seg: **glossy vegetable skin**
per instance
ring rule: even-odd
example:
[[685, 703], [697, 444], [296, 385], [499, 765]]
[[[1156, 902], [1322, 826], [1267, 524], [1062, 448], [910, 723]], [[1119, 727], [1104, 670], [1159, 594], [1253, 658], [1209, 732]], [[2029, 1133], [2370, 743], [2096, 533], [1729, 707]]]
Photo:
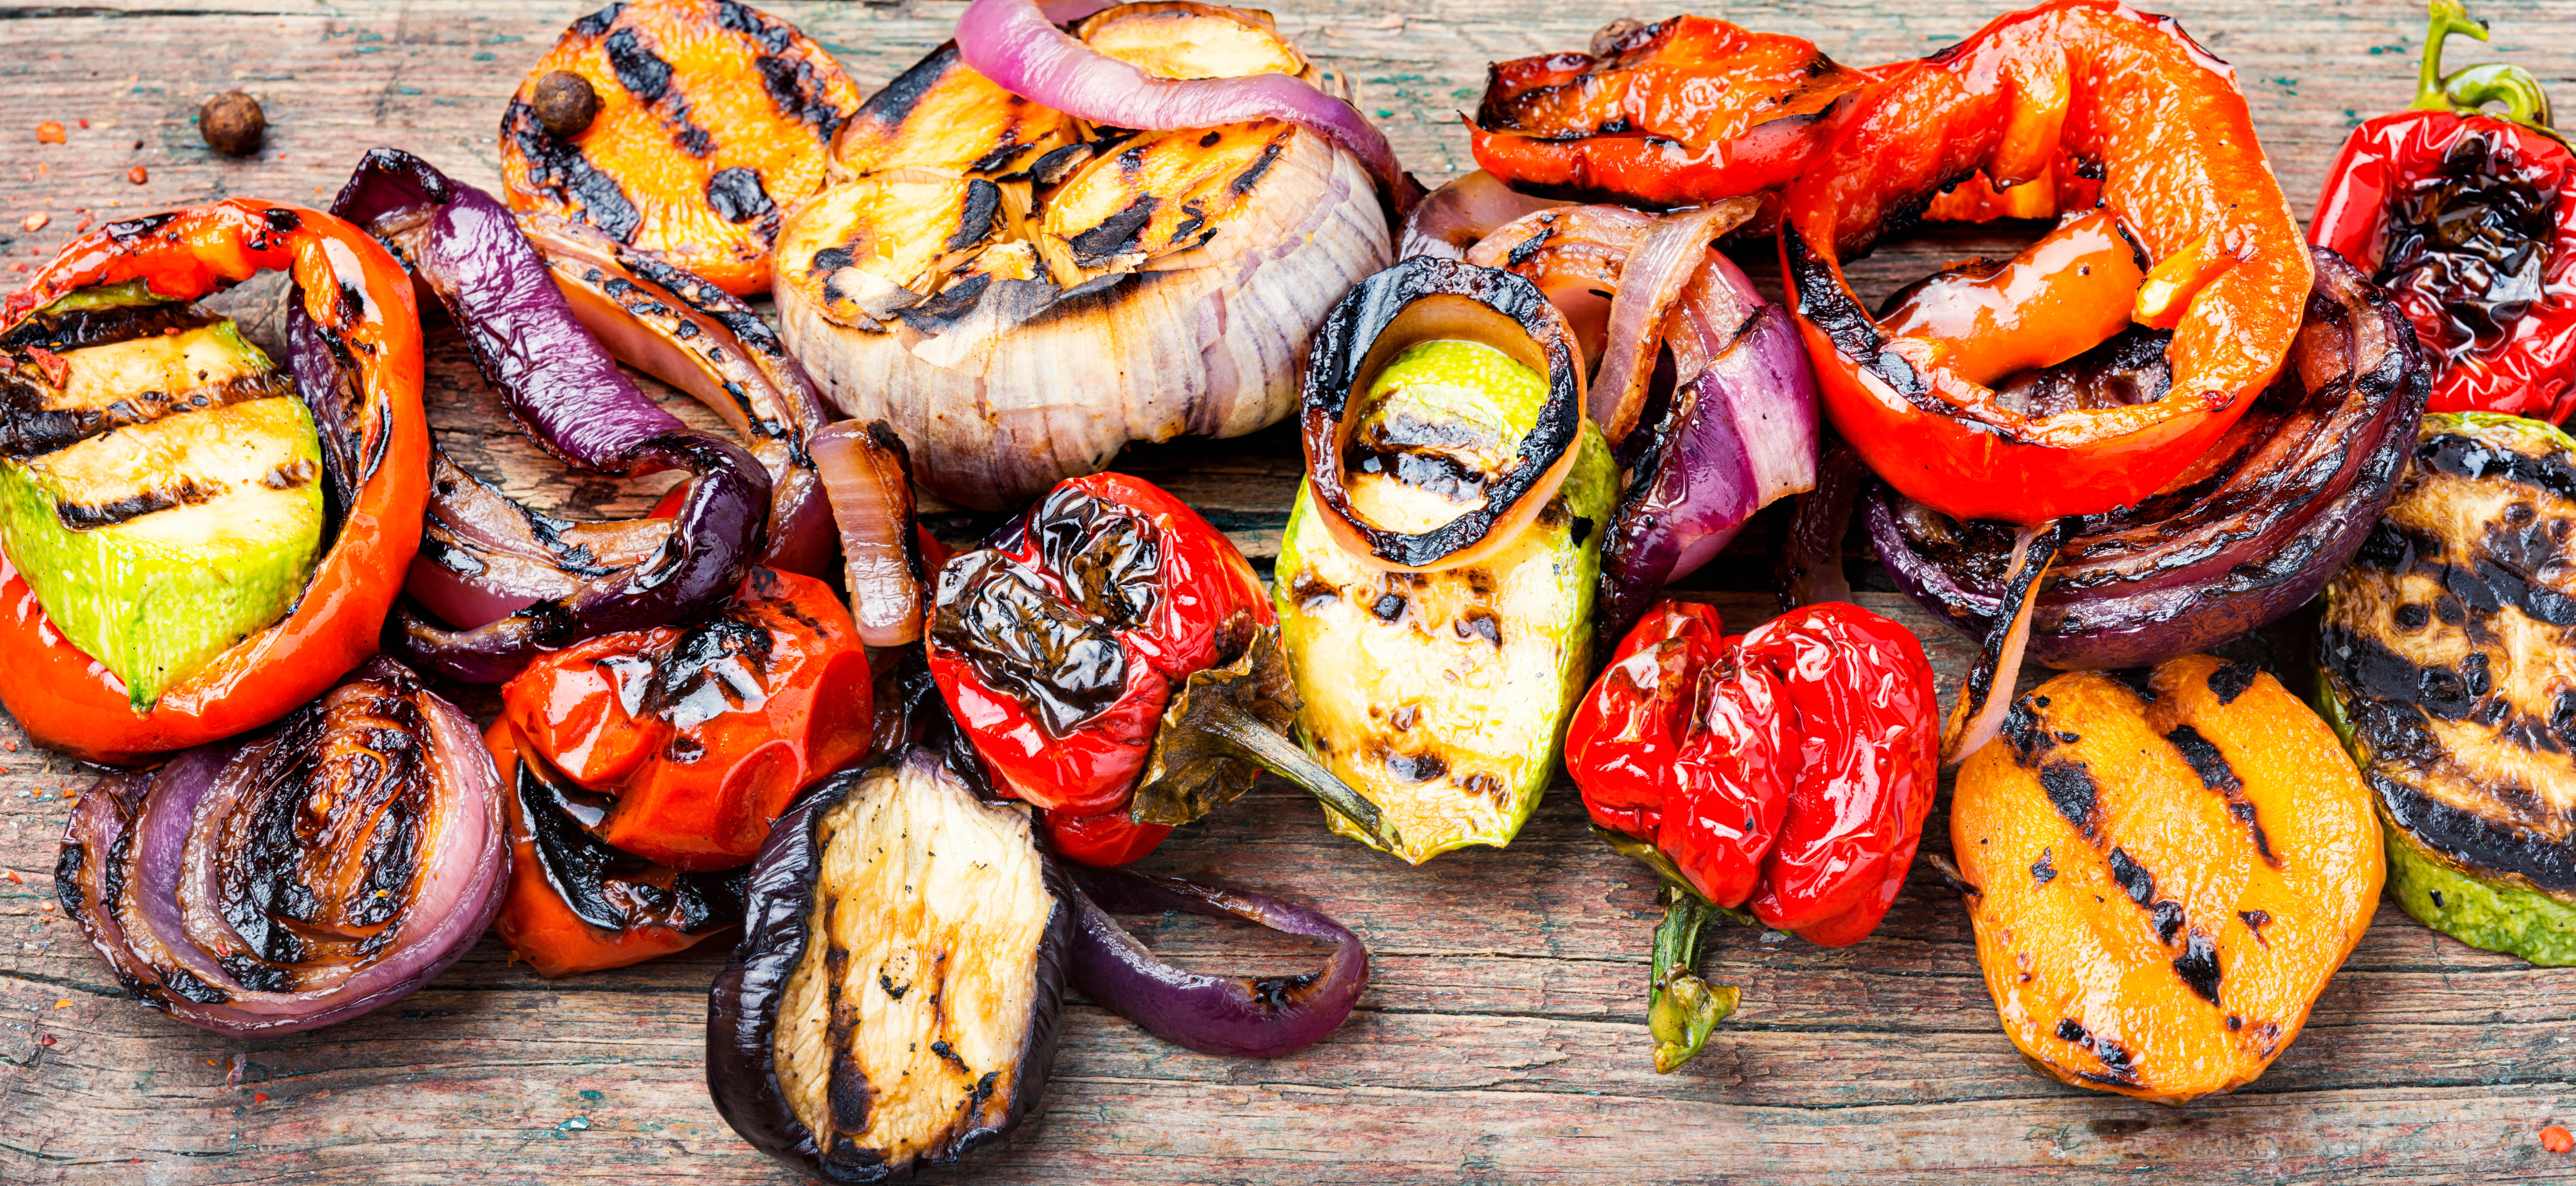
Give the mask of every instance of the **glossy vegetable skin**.
[[706, 1058], [709, 1096], [730, 1125], [753, 1146], [796, 1169], [835, 1184], [905, 1180], [925, 1166], [950, 1163], [1002, 1135], [1036, 1106], [1051, 1068], [1078, 898], [1040, 842], [1028, 807], [979, 800], [929, 751], [915, 748], [895, 759], [833, 777], [802, 796], [774, 830], [750, 872], [745, 936], [710, 990]]
[[2327, 981], [2361, 938], [2377, 906], [2385, 868], [2369, 793], [2323, 723], [2270, 675], [2248, 665], [2191, 655], [2151, 669], [2064, 674], [2015, 701], [2001, 735], [1961, 767], [1952, 802], [1952, 835], [1986, 981], [2010, 1038], [2037, 1069], [2068, 1084], [2175, 1104], [2252, 1082], [2296, 1036]]
[[1092, 864], [1121, 864], [1151, 850], [1170, 826], [1133, 821], [1128, 808], [1178, 683], [1195, 673], [1234, 659], [1274, 620], [1257, 578], [1232, 543], [1185, 504], [1141, 479], [1113, 473], [1068, 479], [989, 548], [953, 556], [939, 574], [927, 645], [931, 671], [953, 715], [1005, 792], [1045, 809], [1046, 828], [1063, 855]]
[[1596, 825], [1655, 845], [1699, 895], [1720, 908], [1748, 907], [1763, 924], [1833, 947], [1856, 942], [1874, 930], [1906, 876], [1936, 787], [1937, 707], [1932, 676], [1920, 644], [1901, 626], [1851, 604], [1806, 606], [1737, 638], [1725, 638], [1714, 608], [1667, 600], [1650, 611], [1622, 642], [1567, 728], [1566, 764]]
[[582, 789], [609, 799], [590, 829], [599, 839], [636, 856], [681, 870], [720, 870], [748, 862], [793, 794], [865, 752], [873, 732], [872, 674], [850, 617], [829, 586], [808, 577], [756, 568], [733, 600], [701, 624], [606, 634], [541, 657], [503, 689], [502, 722], [516, 732], [522, 744]]
[[2434, 0], [2416, 101], [2409, 109], [2374, 117], [2353, 130], [2329, 172], [2309, 237], [2359, 264], [2389, 290], [2440, 365], [2430, 407], [2437, 412], [2492, 411], [2562, 422], [2576, 411], [2570, 376], [2576, 376], [2576, 157], [2553, 127], [2538, 79], [2520, 67], [2492, 63], [2443, 74], [2442, 45], [2452, 32], [2486, 39], [2485, 25], [2469, 19], [2460, 0]]
[[2428, 415], [2397, 497], [2352, 562], [2328, 587], [2319, 642], [2320, 706], [2361, 768], [2387, 829], [2391, 892], [2409, 915], [2464, 942], [2550, 965], [2576, 964], [2576, 845], [2563, 822], [2576, 794], [2576, 586], [2564, 558], [2576, 520], [2576, 440], [2539, 421], [2486, 413]]
[[[609, 5], [573, 22], [557, 45], [537, 63], [505, 109], [500, 128], [501, 172], [512, 208], [550, 212], [594, 226], [622, 245], [658, 255], [740, 296], [769, 289], [771, 248], [786, 209], [814, 193], [824, 181], [827, 148], [860, 103], [860, 92], [834, 59], [792, 25], [733, 0], [637, 0]], [[539, 84], [559, 71], [582, 79], [597, 100], [595, 114], [576, 134], [558, 139], [543, 126], [535, 105]]]
[[421, 408], [422, 360], [413, 285], [398, 263], [360, 229], [318, 211], [245, 199], [230, 200], [101, 226], [72, 241], [0, 309], [0, 325], [13, 329], [50, 302], [81, 289], [141, 280], [156, 296], [188, 301], [270, 269], [288, 271], [298, 289], [299, 333], [351, 360], [354, 368], [296, 366], [298, 388], [323, 436], [324, 473], [341, 508], [338, 525], [293, 610], [164, 689], [148, 713], [134, 710], [125, 687], [54, 629], [27, 583], [0, 557], [0, 702], [35, 739], [92, 761], [128, 763], [257, 728], [313, 698], [375, 651], [379, 630], [417, 548], [426, 496], [429, 442]]
[[1481, 169], [1504, 181], [1545, 192], [1600, 196], [1653, 208], [1693, 205], [1775, 189], [1792, 181], [1828, 132], [1831, 106], [1869, 76], [1836, 63], [1803, 38], [1749, 31], [1724, 21], [1686, 15], [1651, 24], [1617, 20], [1596, 33], [1589, 53], [1555, 53], [1493, 64], [1487, 90], [1469, 129], [1471, 149]]
[[[2312, 267], [2229, 70], [2171, 23], [2103, 0], [2056, 0], [1997, 20], [1967, 40], [1859, 88], [1827, 143], [1784, 196], [1781, 259], [1831, 422], [1883, 478], [1910, 498], [1961, 520], [1985, 518], [2026, 525], [2133, 504], [2164, 485], [2220, 437], [2278, 371], [2300, 323]], [[1963, 342], [1897, 333], [1859, 304], [1842, 273], [1842, 260], [1857, 256], [1942, 188], [1978, 169], [2001, 182], [2038, 176], [2069, 152], [2103, 170], [2100, 200], [2146, 255], [2145, 283], [2132, 290], [2118, 268], [2041, 267], [2011, 305], [2063, 309], [2129, 306], [2139, 322], [2173, 328], [2171, 392], [2158, 401], [2029, 414], [1987, 387], [1994, 354], [2071, 356], [2098, 343], [2108, 322], [2037, 316]], [[2027, 255], [2036, 261], [2076, 229], [2063, 225]]]

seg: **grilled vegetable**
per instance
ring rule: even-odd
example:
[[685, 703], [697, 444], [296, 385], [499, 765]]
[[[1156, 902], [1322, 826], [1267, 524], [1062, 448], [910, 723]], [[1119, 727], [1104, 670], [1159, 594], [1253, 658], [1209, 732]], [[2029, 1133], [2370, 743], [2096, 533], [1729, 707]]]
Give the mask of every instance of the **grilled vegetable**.
[[[126, 762], [231, 736], [272, 721], [323, 691], [376, 650], [384, 617], [419, 543], [429, 444], [420, 409], [421, 361], [413, 288], [398, 263], [360, 229], [318, 211], [236, 199], [101, 226], [74, 240], [0, 311], [0, 603], [16, 608], [0, 616], [0, 702], [36, 739], [94, 761]], [[288, 272], [300, 295], [288, 312], [292, 383], [226, 324], [185, 302], [270, 269]]]
[[[319, 555], [324, 515], [319, 442], [309, 413], [263, 354], [241, 338], [234, 324], [190, 305], [143, 302], [45, 314], [13, 336], [12, 372], [0, 380], [8, 448], [0, 454], [0, 542], [70, 643], [100, 660], [123, 681], [135, 712], [149, 712], [163, 689], [283, 614], [301, 593]], [[39, 340], [65, 345], [58, 354]]]
[[388, 1005], [433, 979], [476, 942], [498, 908], [508, 871], [499, 780], [467, 717], [394, 661], [380, 657], [264, 735], [186, 750], [155, 772], [111, 774], [83, 796], [68, 822], [55, 875], [56, 893], [118, 979], [139, 1001], [180, 1021], [231, 1037], [270, 1036], [331, 1024]]
[[[1094, 126], [1002, 90], [944, 46], [867, 100], [836, 147], [836, 182], [795, 212], [780, 237], [776, 288], [783, 336], [847, 415], [887, 422], [908, 445], [918, 480], [948, 500], [988, 510], [1025, 505], [1066, 476], [1099, 471], [1128, 441], [1252, 432], [1289, 410], [1303, 343], [1335, 298], [1387, 259], [1389, 232], [1364, 166], [1335, 142], [1282, 118], [1140, 133]], [[1116, 6], [1084, 20], [1077, 31], [1163, 77], [1212, 78], [1250, 69], [1313, 73], [1261, 15], [1187, 2]]]
[[2151, 669], [2063, 674], [2015, 701], [1998, 742], [1977, 752], [1958, 773], [1951, 829], [1986, 980], [2009, 1036], [2037, 1069], [2066, 1083], [2173, 1104], [2252, 1082], [2297, 1035], [2320, 991], [2369, 926], [2384, 876], [2381, 840], [2362, 781], [2337, 751], [2333, 733], [2267, 672], [2190, 655]]
[[[639, 0], [608, 6], [576, 21], [527, 77], [504, 111], [499, 140], [503, 181], [512, 208], [550, 212], [597, 227], [618, 243], [666, 258], [737, 295], [766, 291], [770, 282], [770, 253], [785, 210], [814, 193], [824, 182], [827, 148], [858, 105], [861, 94], [833, 58], [791, 25], [734, 0]], [[589, 116], [579, 116], [579, 92], [556, 76], [577, 78], [591, 97]]]
[[979, 800], [927, 750], [915, 748], [899, 759], [835, 777], [801, 798], [775, 829], [750, 874], [746, 935], [711, 990], [707, 1040], [708, 1087], [718, 1111], [749, 1143], [794, 1168], [839, 1184], [902, 1179], [924, 1166], [949, 1163], [1007, 1131], [1037, 1103], [1052, 1064], [1067, 954], [1076, 918], [1074, 891], [1041, 846], [1029, 808]]
[[[1414, 863], [1468, 844], [1506, 845], [1533, 808], [1553, 769], [1557, 741], [1589, 670], [1592, 614], [1602, 534], [1615, 492], [1616, 470], [1601, 433], [1578, 416], [1558, 424], [1552, 410], [1580, 397], [1576, 358], [1562, 318], [1519, 276], [1417, 257], [1356, 292], [1319, 343], [1309, 390], [1309, 476], [1290, 515], [1272, 589], [1302, 708], [1298, 719], [1305, 742], [1326, 767], [1381, 810], [1396, 854]], [[1339, 475], [1341, 513], [1318, 490], [1318, 453], [1330, 450], [1321, 472]], [[1551, 491], [1533, 491], [1540, 469], [1563, 472]], [[1335, 403], [1318, 430], [1315, 408], [1325, 398]]]
[[2576, 521], [2576, 440], [2540, 422], [2495, 414], [2427, 415], [2398, 494], [2348, 567], [2328, 587], [2320, 645], [2321, 705], [2361, 767], [2386, 825], [2392, 893], [2410, 916], [2468, 943], [2550, 965], [2576, 964], [2576, 841], [2568, 821], [2576, 794], [2576, 580], [2565, 560]]

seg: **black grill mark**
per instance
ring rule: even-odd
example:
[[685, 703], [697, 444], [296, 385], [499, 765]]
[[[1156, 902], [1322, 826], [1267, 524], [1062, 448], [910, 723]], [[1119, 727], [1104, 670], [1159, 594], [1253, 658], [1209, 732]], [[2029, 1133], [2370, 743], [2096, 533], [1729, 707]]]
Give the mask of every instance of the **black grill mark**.
[[2363, 774], [2393, 824], [2418, 842], [2476, 874], [2491, 877], [2499, 874], [2520, 877], [2545, 891], [2562, 892], [2576, 891], [2576, 847], [2512, 822], [2492, 819], [2433, 799], [2420, 790], [2368, 768]]
[[1401, 617], [1408, 603], [1407, 599], [1402, 595], [1390, 592], [1380, 596], [1371, 606], [1372, 613], [1382, 621], [1392, 622]]
[[2268, 939], [2264, 937], [2263, 931], [2273, 920], [2267, 911], [2260, 910], [2238, 911], [2238, 917], [2260, 944], [2268, 948]]
[[33, 385], [14, 382], [14, 376], [0, 375], [0, 457], [28, 460], [125, 427], [152, 422], [177, 414], [212, 409], [253, 400], [295, 394], [291, 379], [281, 372], [263, 371], [180, 392], [147, 391], [129, 395], [102, 407], [44, 408], [44, 393]]
[[1150, 221], [1160, 199], [1153, 194], [1144, 194], [1133, 200], [1127, 207], [1068, 240], [1079, 263], [1086, 267], [1097, 267], [1136, 249], [1140, 236]]
[[2104, 1073], [2077, 1071], [2077, 1076], [2091, 1082], [2122, 1086], [2138, 1086], [2141, 1081], [2136, 1069], [2134, 1054], [2118, 1042], [2094, 1034], [2080, 1023], [2072, 1019], [2061, 1019], [2055, 1030], [2055, 1036], [2061, 1040], [2082, 1046], [2094, 1055], [2105, 1067]]
[[1423, 783], [1444, 776], [1449, 768], [1445, 760], [1434, 754], [1407, 755], [1390, 753], [1384, 758], [1384, 765], [1396, 778], [1409, 783]]
[[950, 42], [906, 70], [861, 104], [855, 119], [883, 128], [890, 134], [899, 128], [922, 99], [935, 90], [939, 81], [950, 69], [960, 67], [960, 55], [954, 43]]
[[2197, 994], [2214, 1006], [2220, 1004], [2220, 986], [2221, 970], [2214, 941], [2205, 931], [2195, 928], [2190, 931], [2185, 953], [2171, 962], [2176, 974]]
[[772, 213], [776, 209], [757, 172], [745, 167], [731, 167], [716, 172], [709, 179], [704, 193], [712, 209], [729, 222], [741, 224]]
[[2157, 702], [2157, 694], [2151, 683], [2152, 670], [2144, 667], [2111, 670], [2104, 673], [2112, 679], [2133, 692], [2146, 702], [2151, 704]]
[[2154, 882], [2152, 874], [2121, 848], [2115, 846], [2110, 852], [2108, 860], [2114, 880], [2139, 907], [2150, 907], [2154, 899]]
[[968, 183], [959, 229], [946, 241], [945, 248], [951, 251], [961, 251], [971, 247], [989, 237], [1000, 210], [1000, 191], [994, 183], [981, 179], [971, 179]]
[[962, 1073], [972, 1075], [971, 1069], [949, 1043], [944, 1040], [936, 1040], [931, 1045], [932, 1052], [945, 1061], [956, 1067]]
[[1231, 181], [1229, 188], [1238, 197], [1249, 195], [1283, 152], [1286, 142], [1284, 136], [1267, 144], [1253, 163]]
[[2246, 795], [2244, 785], [2217, 746], [2202, 736], [2193, 726], [2183, 724], [2165, 735], [2206, 788], [2222, 796], [2230, 816], [2248, 828], [2257, 851], [2267, 865], [2279, 869], [2282, 863], [2270, 846], [2267, 833], [2259, 821], [2256, 806]]
[[2035, 766], [2057, 744], [2028, 695], [2017, 699], [2009, 709], [2000, 727], [2000, 735], [2012, 753], [2016, 764], [2026, 770]]
[[756, 57], [753, 65], [762, 78], [765, 90], [778, 112], [807, 126], [821, 143], [828, 147], [850, 116], [832, 102], [824, 79], [812, 63], [800, 57], [787, 56], [783, 47]]
[[2053, 863], [2052, 849], [2044, 849], [2039, 857], [2029, 868], [2036, 884], [2043, 885], [2050, 884], [2059, 874]]
[[645, 44], [639, 30], [628, 27], [617, 29], [606, 37], [603, 43], [604, 52], [621, 86], [647, 105], [660, 101], [667, 94], [673, 73], [672, 67]]
[[2087, 840], [2099, 844], [2099, 790], [2086, 764], [2079, 762], [2058, 761], [2049, 763], [2040, 770], [2038, 779], [2053, 805]]
[[2229, 704], [2250, 687], [2260, 673], [2260, 669], [2253, 664], [2242, 662], [2227, 662], [2210, 672], [2207, 684], [2222, 706]]
[[641, 227], [642, 216], [613, 177], [598, 169], [577, 147], [556, 142], [544, 130], [531, 107], [514, 97], [505, 110], [503, 132], [528, 163], [530, 185], [579, 218], [621, 243], [631, 243]]

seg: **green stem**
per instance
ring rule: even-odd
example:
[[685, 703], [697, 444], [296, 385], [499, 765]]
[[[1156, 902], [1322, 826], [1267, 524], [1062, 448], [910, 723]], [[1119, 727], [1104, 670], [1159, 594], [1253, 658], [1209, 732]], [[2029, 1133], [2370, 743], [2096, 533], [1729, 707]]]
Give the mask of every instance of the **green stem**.
[[1241, 757], [1304, 790], [1373, 840], [1380, 847], [1393, 852], [1400, 846], [1395, 829], [1384, 821], [1380, 807], [1361, 796], [1284, 733], [1227, 699], [1206, 704], [1191, 722], [1207, 734], [1225, 742]]
[[2491, 102], [2504, 105], [2504, 119], [2555, 136], [2549, 104], [2540, 81], [2525, 68], [2503, 63], [2486, 63], [2446, 74], [2442, 70], [2444, 45], [2449, 35], [2464, 34], [2483, 42], [2490, 38], [2487, 23], [2468, 17], [2463, 0], [2431, 0], [2425, 46], [2419, 66], [2418, 92], [2409, 109], [2475, 113]]
[[2452, 110], [2453, 106], [2446, 91], [2441, 66], [2446, 38], [2453, 33], [2462, 33], [2484, 42], [2489, 36], [2486, 23], [2467, 16], [2464, 0], [2430, 0], [2426, 40], [2419, 66], [2418, 93], [2410, 108], [2428, 110]]
[[1656, 1042], [1655, 1063], [1658, 1073], [1669, 1073], [1699, 1053], [1712, 1029], [1738, 1007], [1742, 990], [1733, 986], [1710, 986], [1695, 973], [1703, 930], [1717, 915], [1719, 910], [1689, 888], [1666, 881], [1659, 895], [1667, 913], [1654, 935], [1650, 976], [1649, 1030]]

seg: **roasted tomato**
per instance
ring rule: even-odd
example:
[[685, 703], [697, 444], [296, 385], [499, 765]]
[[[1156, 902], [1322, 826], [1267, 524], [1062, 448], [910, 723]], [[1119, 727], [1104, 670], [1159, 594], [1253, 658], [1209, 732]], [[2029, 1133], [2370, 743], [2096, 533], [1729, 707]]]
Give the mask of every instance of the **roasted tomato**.
[[610, 798], [590, 830], [610, 846], [683, 871], [724, 869], [746, 864], [794, 793], [866, 751], [873, 731], [872, 678], [851, 617], [827, 584], [802, 576], [755, 568], [735, 600], [716, 616], [688, 629], [668, 627], [603, 635], [538, 659], [504, 689], [503, 719], [543, 759], [581, 788]]

